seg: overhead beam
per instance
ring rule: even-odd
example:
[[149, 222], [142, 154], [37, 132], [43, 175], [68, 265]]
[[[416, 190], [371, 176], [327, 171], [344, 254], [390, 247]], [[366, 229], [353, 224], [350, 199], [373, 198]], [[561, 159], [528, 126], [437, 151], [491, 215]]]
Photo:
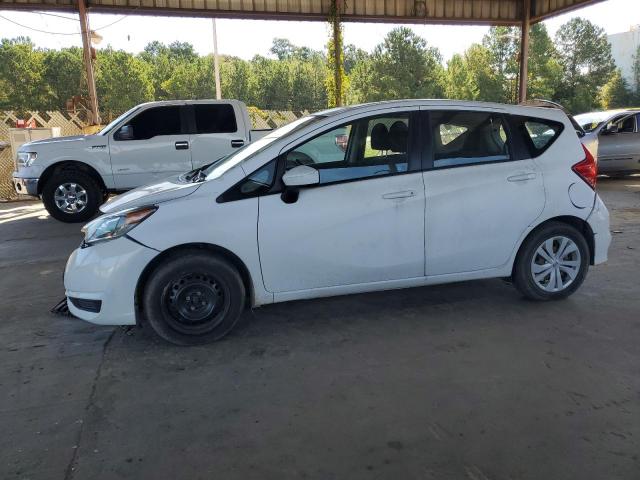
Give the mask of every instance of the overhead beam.
[[[415, 24], [498, 25], [520, 25], [523, 13], [521, 0], [348, 0], [340, 17], [342, 22], [377, 22]], [[86, 0], [88, 9], [92, 12], [117, 14], [247, 19], [326, 21], [330, 12], [331, 0], [294, 0], [288, 1], [266, 0]], [[532, 0], [531, 24], [558, 14], [604, 0]], [[77, 11], [77, 0], [0, 0], [0, 9]]]

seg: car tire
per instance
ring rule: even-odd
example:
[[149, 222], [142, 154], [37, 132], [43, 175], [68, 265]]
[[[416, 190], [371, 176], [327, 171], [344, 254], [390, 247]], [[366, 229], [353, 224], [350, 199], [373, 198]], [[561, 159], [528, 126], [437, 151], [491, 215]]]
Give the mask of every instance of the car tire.
[[206, 252], [196, 251], [183, 251], [164, 260], [151, 274], [142, 294], [143, 320], [158, 336], [171, 343], [184, 346], [203, 344], [219, 340], [228, 334], [236, 325], [244, 309], [246, 294], [245, 286], [237, 269], [223, 258]]
[[556, 300], [566, 298], [577, 290], [583, 282], [588, 271], [590, 259], [589, 247], [583, 234], [573, 226], [559, 222], [550, 222], [535, 230], [527, 237], [520, 249], [515, 262], [512, 276], [515, 287], [528, 299], [539, 301]]
[[52, 217], [63, 222], [70, 223], [85, 222], [96, 214], [103, 198], [103, 192], [98, 183], [89, 175], [80, 171], [62, 170], [51, 177], [46, 183], [42, 191], [42, 199], [46, 209]]

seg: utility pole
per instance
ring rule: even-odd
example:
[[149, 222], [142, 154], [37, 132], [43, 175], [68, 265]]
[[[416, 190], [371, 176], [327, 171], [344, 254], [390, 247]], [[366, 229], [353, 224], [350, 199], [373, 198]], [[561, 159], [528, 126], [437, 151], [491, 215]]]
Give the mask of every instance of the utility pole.
[[222, 98], [221, 91], [220, 77], [219, 64], [218, 51], [217, 42], [217, 38], [216, 19], [212, 18], [213, 41], [214, 55], [214, 71], [215, 81], [216, 95], [216, 99], [220, 100]]
[[519, 81], [518, 99], [519, 103], [526, 101], [527, 97], [528, 66], [529, 48], [530, 12], [531, 14], [531, 0], [523, 0], [523, 18], [521, 28], [520, 50]]
[[101, 120], [99, 114], [98, 103], [93, 65], [92, 59], [90, 29], [88, 16], [86, 8], [85, 0], [78, 0], [78, 7], [83, 49], [83, 56], [86, 73], [88, 90], [90, 105], [91, 118], [89, 120], [91, 125], [99, 125]]

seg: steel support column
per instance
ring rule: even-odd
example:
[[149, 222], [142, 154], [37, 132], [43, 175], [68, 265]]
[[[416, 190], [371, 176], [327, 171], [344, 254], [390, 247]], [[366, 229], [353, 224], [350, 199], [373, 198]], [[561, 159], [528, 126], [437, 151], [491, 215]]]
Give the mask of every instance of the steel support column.
[[91, 32], [86, 7], [85, 0], [78, 0], [78, 8], [83, 48], [83, 56], [86, 73], [88, 93], [89, 97], [91, 117], [89, 120], [91, 125], [100, 125], [100, 119], [96, 88], [91, 49]]
[[523, 0], [523, 17], [521, 25], [520, 55], [519, 70], [519, 78], [518, 101], [522, 102], [526, 101], [527, 97], [528, 66], [529, 48], [529, 34], [530, 28], [531, 0]]

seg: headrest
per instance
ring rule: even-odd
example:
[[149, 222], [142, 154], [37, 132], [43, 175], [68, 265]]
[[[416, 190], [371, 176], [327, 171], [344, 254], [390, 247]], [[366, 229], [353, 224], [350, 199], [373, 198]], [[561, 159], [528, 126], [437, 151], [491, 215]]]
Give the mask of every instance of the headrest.
[[408, 127], [404, 122], [400, 121], [395, 121], [391, 126], [389, 130], [389, 138], [390, 150], [396, 152], [403, 153], [407, 151], [408, 138]]
[[389, 150], [389, 132], [386, 126], [382, 123], [378, 123], [372, 128], [371, 135], [371, 148], [375, 150]]

